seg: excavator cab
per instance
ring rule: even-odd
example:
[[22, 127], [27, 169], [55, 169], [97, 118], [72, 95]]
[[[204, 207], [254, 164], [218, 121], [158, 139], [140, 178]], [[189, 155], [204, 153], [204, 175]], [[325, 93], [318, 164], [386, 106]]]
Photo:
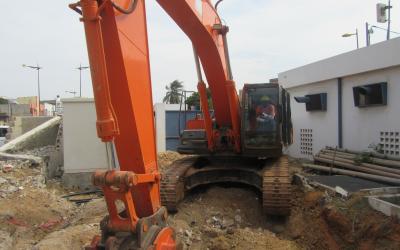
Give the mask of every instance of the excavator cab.
[[289, 94], [276, 83], [268, 83], [266, 84], [245, 84], [242, 91], [241, 120], [241, 126], [242, 154], [247, 156], [273, 158], [281, 156], [282, 152], [282, 145], [291, 143], [290, 99]]

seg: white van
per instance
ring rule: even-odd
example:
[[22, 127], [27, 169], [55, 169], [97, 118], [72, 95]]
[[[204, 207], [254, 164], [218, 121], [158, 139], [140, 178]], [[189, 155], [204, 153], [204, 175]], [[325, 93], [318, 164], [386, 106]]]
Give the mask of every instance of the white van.
[[0, 125], [0, 146], [4, 145], [6, 140], [6, 136], [9, 131], [9, 126]]

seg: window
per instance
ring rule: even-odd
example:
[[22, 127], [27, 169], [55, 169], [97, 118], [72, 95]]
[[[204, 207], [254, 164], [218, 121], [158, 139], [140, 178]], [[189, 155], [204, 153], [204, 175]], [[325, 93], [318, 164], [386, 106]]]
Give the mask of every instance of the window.
[[306, 111], [326, 111], [327, 109], [327, 93], [320, 93], [318, 94], [306, 95], [303, 97], [294, 97], [297, 103], [305, 103], [306, 105]]
[[374, 106], [387, 105], [387, 82], [383, 82], [381, 83], [380, 83], [365, 85], [354, 87], [353, 88], [354, 103], [356, 107], [363, 107]]

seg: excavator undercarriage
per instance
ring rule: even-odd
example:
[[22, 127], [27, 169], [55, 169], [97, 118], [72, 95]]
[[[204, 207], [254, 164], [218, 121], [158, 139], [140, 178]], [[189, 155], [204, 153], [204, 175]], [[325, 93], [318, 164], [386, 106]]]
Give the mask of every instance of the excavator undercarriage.
[[176, 212], [180, 201], [195, 188], [200, 186], [221, 183], [235, 183], [244, 184], [258, 189], [262, 194], [262, 204], [264, 212], [268, 215], [274, 215], [285, 216], [290, 214], [291, 202], [291, 178], [289, 174], [288, 161], [286, 157], [282, 157], [278, 159], [269, 159], [265, 160], [261, 159], [234, 157], [212, 157], [208, 158], [204, 157], [200, 157], [188, 156], [171, 164], [164, 173], [161, 182], [161, 200], [163, 205], [171, 212]]

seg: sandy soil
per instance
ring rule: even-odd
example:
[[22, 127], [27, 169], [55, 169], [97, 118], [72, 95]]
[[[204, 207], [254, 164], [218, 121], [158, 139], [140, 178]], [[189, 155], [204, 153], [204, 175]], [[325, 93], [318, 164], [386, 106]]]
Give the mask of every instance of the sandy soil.
[[[298, 187], [294, 187], [293, 213], [286, 220], [277, 218], [267, 218], [261, 213], [260, 194], [255, 190], [240, 186], [213, 186], [196, 190], [180, 204], [178, 213], [170, 215], [169, 222], [176, 232], [178, 238], [182, 243], [184, 249], [354, 249], [400, 249], [400, 227], [398, 222], [370, 209], [363, 197], [356, 195], [349, 200], [343, 200], [322, 190], [313, 190], [305, 191]], [[0, 162], [0, 249], [81, 249], [90, 242], [93, 236], [99, 233], [99, 222], [106, 213], [106, 208], [103, 198], [96, 195], [85, 196], [92, 199], [89, 203], [78, 205], [61, 197], [69, 192], [63, 189], [57, 181], [48, 181], [45, 185], [40, 166], [32, 166], [29, 162], [17, 161]], [[159, 156], [161, 169], [166, 168], [170, 162], [182, 157], [175, 153], [164, 153]], [[293, 162], [293, 170], [300, 171]]]

